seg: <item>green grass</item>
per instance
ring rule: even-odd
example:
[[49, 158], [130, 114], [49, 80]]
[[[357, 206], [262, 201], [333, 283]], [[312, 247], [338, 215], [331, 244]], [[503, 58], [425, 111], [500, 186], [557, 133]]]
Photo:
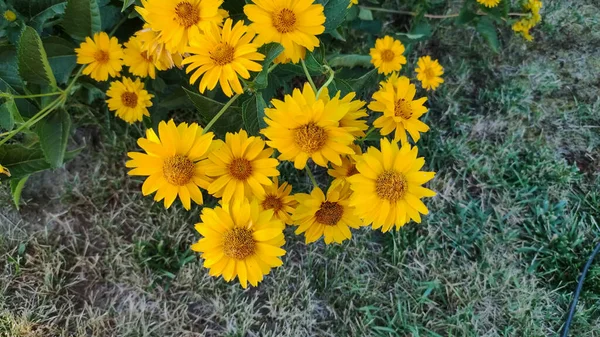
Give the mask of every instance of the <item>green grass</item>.
[[[237, 284], [209, 277], [198, 258], [187, 247], [198, 238], [193, 228], [201, 208], [195, 207], [188, 213], [179, 205], [167, 210], [140, 195], [140, 180], [127, 177], [124, 165], [127, 150], [136, 149], [135, 138], [142, 134], [139, 126], [126, 128], [105, 112], [94, 112], [90, 125], [76, 133], [76, 141], [88, 144], [82, 155], [63, 169], [31, 178], [22, 194], [27, 203], [19, 213], [11, 205], [6, 186], [0, 193], [0, 267], [0, 336], [476, 336], [556, 336], [560, 331], [579, 273], [599, 236], [600, 202], [600, 135], [598, 128], [600, 124], [600, 53], [600, 7], [594, 0], [570, 1], [544, 1], [544, 22], [535, 32], [535, 43], [525, 43], [507, 30], [503, 35], [503, 52], [495, 55], [473, 31], [445, 25], [436, 29], [432, 40], [418, 45], [408, 62], [413, 63], [417, 54], [432, 54], [446, 67], [446, 82], [429, 100], [430, 111], [425, 118], [431, 129], [420, 142], [420, 150], [427, 160], [427, 168], [439, 172], [429, 186], [439, 194], [427, 202], [431, 212], [420, 225], [411, 223], [398, 232], [384, 234], [366, 229], [357, 230], [352, 240], [342, 245], [305, 244], [287, 228], [284, 263], [255, 288], [244, 290]], [[588, 274], [570, 336], [600, 336], [600, 261], [595, 261]], [[311, 184], [305, 176], [296, 176], [288, 164], [281, 168], [297, 190], [306, 190]], [[404, 30], [403, 19], [395, 18], [385, 31]], [[368, 45], [350, 42], [356, 52], [366, 53]]]

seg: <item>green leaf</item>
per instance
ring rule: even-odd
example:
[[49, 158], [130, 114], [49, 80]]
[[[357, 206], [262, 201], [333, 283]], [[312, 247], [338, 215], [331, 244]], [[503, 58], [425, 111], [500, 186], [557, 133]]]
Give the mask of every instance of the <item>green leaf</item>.
[[106, 1], [106, 3], [102, 3], [103, 0], [98, 0], [98, 4], [101, 18], [101, 31], [107, 32], [113, 29], [115, 25], [119, 22], [122, 17], [121, 14], [121, 10], [118, 6], [110, 5], [110, 1]]
[[36, 132], [39, 138], [42, 150], [48, 163], [50, 164], [52, 168], [57, 168], [63, 165], [67, 144], [71, 126], [71, 120], [69, 115], [63, 108], [55, 111], [36, 124]]
[[51, 6], [39, 13], [32, 17], [28, 24], [33, 28], [39, 33], [41, 33], [44, 27], [44, 25], [48, 20], [52, 19], [57, 16], [64, 14], [66, 6], [66, 1], [64, 1]]
[[5, 92], [16, 93], [21, 91], [23, 87], [23, 84], [18, 72], [17, 52], [14, 47], [10, 46], [2, 46], [0, 49], [0, 91]]
[[96, 0], [68, 0], [62, 25], [66, 32], [72, 37], [77, 40], [83, 40], [88, 37], [101, 30], [101, 18], [99, 8]]
[[340, 54], [335, 56], [328, 61], [329, 65], [333, 67], [348, 67], [350, 68], [358, 66], [368, 68], [372, 67], [370, 55], [348, 54]]
[[432, 35], [432, 30], [431, 26], [427, 20], [423, 19], [412, 26], [410, 33], [406, 35], [409, 39], [417, 41], [420, 41], [429, 39]]
[[[50, 164], [46, 160], [42, 151], [39, 147], [30, 148], [17, 144], [5, 144], [0, 147], [0, 163], [8, 169], [11, 173], [11, 179], [19, 179], [36, 172], [42, 171], [50, 168]], [[82, 150], [80, 149], [79, 149], [65, 153], [65, 160], [69, 160], [78, 154]], [[0, 177], [1, 180], [6, 180], [6, 178]]]
[[13, 99], [9, 99], [0, 106], [0, 128], [3, 128], [8, 131], [12, 130], [16, 121], [19, 122], [23, 122], [22, 118], [19, 113], [18, 109]]
[[480, 19], [476, 27], [476, 29], [483, 37], [487, 42], [494, 52], [499, 52], [500, 47], [500, 43], [497, 34], [496, 29], [492, 21], [487, 16]]
[[267, 107], [267, 105], [262, 94], [261, 93], [257, 93], [256, 98], [257, 113], [257, 117], [259, 128], [259, 129], [263, 129], [267, 127], [267, 124], [264, 118], [265, 118], [265, 111], [264, 111]]
[[324, 12], [326, 19], [324, 24], [325, 28], [325, 33], [330, 33], [336, 30], [344, 20], [347, 12], [350, 0], [318, 0], [315, 2], [322, 4], [324, 7]]
[[469, 23], [473, 21], [477, 16], [476, 12], [471, 9], [469, 5], [469, 1], [465, 1], [460, 11], [458, 16], [455, 21], [455, 23], [460, 25]]
[[265, 59], [262, 64], [263, 68], [261, 72], [255, 77], [254, 81], [256, 89], [263, 89], [267, 87], [268, 83], [268, 70], [271, 65], [275, 59], [280, 55], [284, 48], [281, 44], [275, 43], [271, 43], [261, 48], [261, 53], [265, 54]]
[[74, 49], [77, 48], [70, 42], [57, 36], [53, 36], [42, 39], [43, 45], [47, 53], [49, 64], [59, 84], [66, 84], [71, 74], [76, 66], [76, 57]]
[[18, 208], [19, 210], [22, 191], [25, 185], [25, 184], [29, 177], [29, 175], [27, 175], [19, 179], [11, 179], [10, 181], [10, 185], [12, 197], [14, 204], [18, 211]]
[[321, 73], [323, 72], [322, 61], [323, 63], [321, 52], [324, 50], [321, 48], [317, 48], [312, 52], [308, 51], [306, 52], [305, 61], [306, 66], [310, 73]]
[[123, 4], [122, 7], [121, 12], [123, 12], [129, 7], [134, 4], [135, 4], [136, 0], [123, 0]]
[[56, 80], [49, 65], [46, 53], [39, 36], [35, 30], [30, 27], [26, 27], [21, 36], [18, 51], [18, 62], [19, 74], [23, 80], [30, 83], [43, 85], [47, 84], [53, 87], [56, 87]]
[[373, 69], [359, 78], [356, 79], [346, 80], [347, 84], [351, 86], [355, 92], [359, 93], [367, 89], [369, 85], [374, 86], [378, 85], [378, 76], [377, 69]]
[[19, 13], [29, 18], [33, 18], [40, 13], [51, 7], [56, 4], [61, 2], [65, 2], [65, 0], [8, 0], [7, 2], [11, 4]]
[[[241, 109], [239, 106], [230, 106], [227, 111], [223, 114], [213, 126], [211, 130], [218, 136], [223, 137], [228, 132], [238, 132], [242, 126]], [[185, 88], [183, 88], [189, 99], [194, 105], [204, 121], [204, 126], [212, 119], [224, 105], [224, 104], [211, 99], [195, 92], [190, 91]]]
[[333, 82], [338, 90], [341, 92], [342, 97], [346, 95], [351, 92], [354, 92], [354, 90], [350, 84], [345, 80], [337, 78], [335, 78]]
[[253, 136], [257, 136], [259, 132], [258, 116], [257, 111], [257, 101], [256, 97], [261, 95], [259, 91], [257, 94], [252, 96], [242, 103], [242, 118], [244, 122], [244, 128], [248, 133], [248, 134]]
[[358, 15], [359, 19], [369, 21], [373, 20], [373, 15], [371, 10], [360, 7]]

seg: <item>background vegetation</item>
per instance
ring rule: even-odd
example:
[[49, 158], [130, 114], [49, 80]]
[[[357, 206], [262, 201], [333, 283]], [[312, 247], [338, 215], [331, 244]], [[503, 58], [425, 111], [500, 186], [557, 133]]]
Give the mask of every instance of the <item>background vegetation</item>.
[[[422, 139], [420, 148], [427, 161], [427, 168], [439, 172], [429, 187], [439, 192], [428, 204], [431, 212], [421, 225], [411, 224], [389, 235], [362, 228], [347, 244], [327, 247], [321, 243], [307, 246], [288, 229], [284, 264], [257, 287], [243, 291], [241, 286], [210, 277], [188, 245], [197, 239], [192, 225], [198, 220], [199, 206], [186, 213], [180, 205], [167, 210], [140, 195], [140, 180], [128, 177], [123, 162], [143, 130], [138, 126], [127, 127], [92, 96], [90, 108], [83, 106], [74, 138], [77, 147], [86, 144], [81, 154], [63, 168], [30, 177], [21, 195], [25, 204], [18, 212], [12, 204], [8, 185], [0, 187], [0, 336], [482, 336], [554, 336], [561, 329], [578, 273], [599, 237], [600, 202], [599, 149], [600, 101], [600, 5], [594, 0], [545, 0], [542, 23], [534, 32], [535, 42], [527, 43], [508, 29], [500, 31], [501, 51], [495, 54], [472, 28], [437, 25], [430, 40], [415, 44], [408, 63], [414, 64], [418, 55], [430, 54], [446, 68], [445, 82], [429, 99], [430, 111], [424, 119], [432, 128]], [[572, 336], [600, 336], [600, 262], [596, 262], [588, 275], [572, 330]], [[342, 53], [367, 53], [374, 39], [360, 27], [352, 27], [345, 42], [332, 42], [332, 47]], [[384, 33], [407, 32], [410, 28], [409, 16], [377, 15]], [[195, 119], [188, 112], [175, 110], [171, 112], [177, 120]], [[311, 186], [302, 176], [293, 185], [298, 192]]]

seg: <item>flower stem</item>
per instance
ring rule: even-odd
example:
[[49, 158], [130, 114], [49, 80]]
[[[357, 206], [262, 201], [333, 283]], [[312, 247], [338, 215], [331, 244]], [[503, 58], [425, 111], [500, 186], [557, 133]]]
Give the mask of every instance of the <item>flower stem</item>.
[[209, 122], [206, 126], [203, 131], [203, 134], [207, 133], [209, 130], [225, 112], [241, 95], [241, 94], [237, 93], [239, 94], [234, 95]]
[[314, 186], [314, 187], [318, 188], [319, 187], [315, 178], [313, 174], [307, 165], [306, 167], [305, 165], [305, 170], [310, 179]]
[[60, 95], [63, 93], [61, 92], [52, 92], [50, 93], [37, 94], [25, 95], [13, 95], [9, 93], [0, 93], [0, 97], [5, 97], [9, 98], [11, 97], [15, 99], [23, 99], [40, 97], [44, 97]]
[[372, 126], [366, 133], [364, 137], [360, 138], [359, 141], [364, 142], [369, 135], [375, 130], [375, 126]]
[[[406, 15], [417, 16], [419, 13], [409, 11], [397, 10], [383, 8], [364, 6], [359, 6], [360, 8], [368, 10], [389, 13]], [[442, 19], [458, 17], [460, 15], [457, 13], [452, 13], [450, 14], [443, 15], [425, 14], [424, 17], [434, 19]], [[527, 16], [529, 13], [508, 13], [508, 16]], [[489, 14], [479, 11], [476, 14], [480, 16], [485, 16]]]
[[323, 89], [328, 87], [334, 79], [335, 74], [333, 70], [329, 66], [325, 65], [326, 68], [330, 75], [328, 79], [322, 87], [317, 91], [316, 95], [317, 99], [319, 97], [321, 92]]
[[2, 145], [24, 129], [29, 128], [44, 118], [50, 113], [58, 106], [63, 103], [63, 96], [61, 96], [42, 109], [26, 122], [21, 125], [15, 130], [8, 133], [6, 137], [0, 140], [0, 145]]
[[301, 59], [301, 61], [302, 67], [307, 78], [312, 88], [315, 93], [317, 92], [317, 89], [315, 85], [303, 59]]

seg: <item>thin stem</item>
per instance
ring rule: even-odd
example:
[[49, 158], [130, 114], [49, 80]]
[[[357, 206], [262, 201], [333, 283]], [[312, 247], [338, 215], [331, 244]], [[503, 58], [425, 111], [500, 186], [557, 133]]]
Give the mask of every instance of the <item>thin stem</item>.
[[229, 100], [221, 109], [211, 120], [206, 126], [203, 131], [203, 134], [207, 133], [209, 130], [225, 112], [225, 111], [242, 95], [238, 93]]
[[120, 21], [116, 24], [109, 34], [109, 36], [113, 36], [114, 34], [121, 25], [127, 20], [129, 15], [127, 14], [128, 15], [124, 15]]
[[23, 99], [40, 97], [44, 97], [60, 95], [63, 93], [61, 92], [53, 92], [51, 93], [36, 94], [26, 95], [13, 95], [9, 93], [0, 93], [0, 97], [11, 97], [15, 99]]
[[301, 60], [302, 67], [307, 78], [314, 92], [317, 92], [317, 89], [307, 68], [305, 63], [303, 59], [299, 59]]
[[358, 140], [361, 141], [361, 142], [365, 140], [366, 140], [367, 137], [375, 130], [375, 126], [373, 126], [366, 132], [365, 136]]
[[60, 97], [53, 101], [48, 105], [37, 113], [31, 118], [26, 122], [19, 126], [16, 130], [9, 132], [7, 136], [0, 141], [1, 146], [17, 134], [26, 128], [28, 128], [34, 125], [42, 119], [44, 118], [51, 112], [60, 104], [63, 103], [63, 96]]
[[319, 97], [321, 92], [323, 89], [328, 87], [334, 79], [335, 74], [333, 70], [329, 66], [325, 65], [326, 68], [330, 75], [328, 79], [318, 91], [316, 95], [317, 99]]
[[[382, 8], [363, 6], [359, 6], [360, 8], [368, 10], [389, 13], [406, 15], [417, 16], [419, 13], [409, 11], [397, 10]], [[452, 14], [441, 15], [429, 14], [425, 14], [424, 17], [434, 19], [442, 19], [458, 17], [460, 15], [457, 13], [450, 13]], [[508, 16], [528, 16], [528, 13], [508, 13]], [[489, 14], [479, 11], [476, 14], [480, 16], [485, 16]]]
[[306, 170], [307, 174], [309, 177], [315, 188], [317, 188], [319, 187], [315, 178], [313, 174], [309, 168], [307, 164], [305, 167], [305, 172]]
[[268, 69], [268, 73], [272, 72], [278, 65], [277, 63], [273, 63]]

